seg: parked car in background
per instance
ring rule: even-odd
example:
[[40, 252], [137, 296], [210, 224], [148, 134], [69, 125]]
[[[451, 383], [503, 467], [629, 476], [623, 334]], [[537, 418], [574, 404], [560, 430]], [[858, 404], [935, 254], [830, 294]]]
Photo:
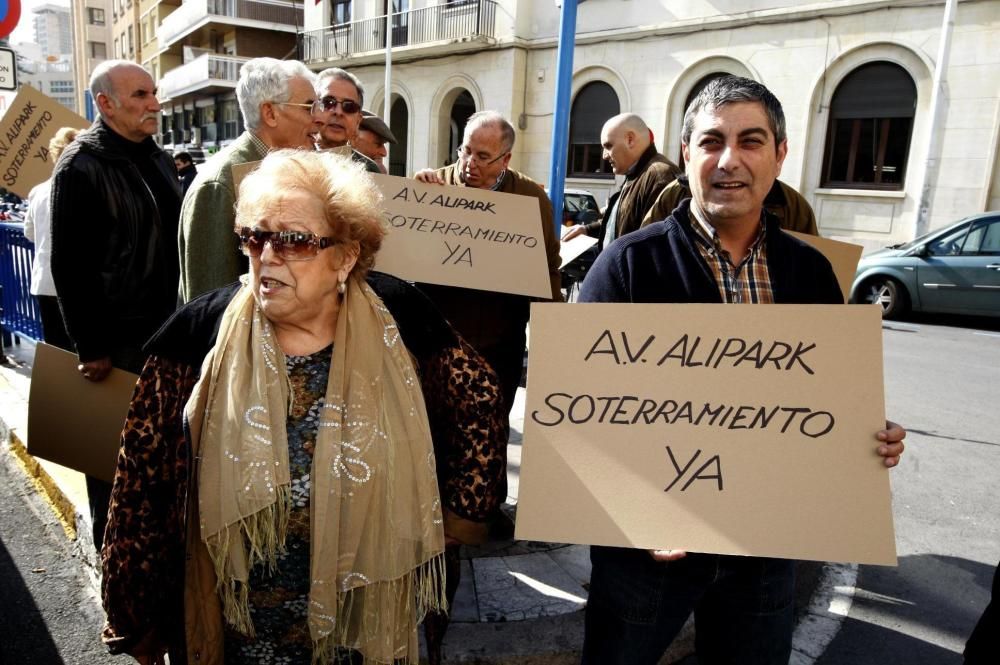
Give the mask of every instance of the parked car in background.
[[591, 192], [584, 190], [568, 189], [564, 191], [562, 224], [566, 226], [571, 226], [577, 224], [585, 224], [601, 218], [601, 212], [595, 197]]
[[885, 319], [897, 318], [909, 311], [1000, 316], [1000, 212], [989, 212], [968, 217], [945, 228], [933, 231], [909, 242], [878, 251], [861, 258], [851, 290], [851, 302], [878, 304]]

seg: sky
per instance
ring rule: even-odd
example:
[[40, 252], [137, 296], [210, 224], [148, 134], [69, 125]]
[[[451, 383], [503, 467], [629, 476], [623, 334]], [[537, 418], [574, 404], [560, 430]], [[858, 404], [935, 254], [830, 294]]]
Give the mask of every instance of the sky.
[[51, 4], [69, 7], [69, 0], [21, 0], [21, 16], [18, 24], [10, 36], [10, 43], [15, 44], [21, 42], [34, 42], [35, 40], [33, 21], [34, 16], [33, 9], [38, 6], [45, 4]]

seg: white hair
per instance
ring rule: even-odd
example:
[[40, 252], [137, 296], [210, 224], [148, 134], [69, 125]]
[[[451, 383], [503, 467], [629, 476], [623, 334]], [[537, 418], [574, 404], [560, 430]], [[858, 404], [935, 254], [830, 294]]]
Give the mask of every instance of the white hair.
[[501, 113], [491, 110], [484, 110], [472, 114], [468, 119], [464, 132], [464, 141], [468, 139], [474, 131], [481, 127], [488, 126], [495, 126], [501, 133], [501, 142], [505, 152], [510, 152], [514, 146], [515, 138], [515, 131], [513, 127]]
[[311, 87], [315, 87], [315, 75], [302, 62], [291, 60], [279, 60], [267, 57], [251, 59], [241, 67], [239, 79], [236, 88], [236, 93], [244, 124], [247, 129], [254, 130], [258, 128], [261, 122], [260, 105], [266, 102], [283, 103], [288, 101], [291, 95], [289, 87], [290, 80], [297, 77], [305, 79]]

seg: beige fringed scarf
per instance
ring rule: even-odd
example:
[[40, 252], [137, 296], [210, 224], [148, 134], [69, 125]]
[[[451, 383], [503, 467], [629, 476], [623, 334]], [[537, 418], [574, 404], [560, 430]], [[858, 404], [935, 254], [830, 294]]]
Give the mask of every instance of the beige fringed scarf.
[[[442, 517], [430, 431], [419, 382], [391, 314], [365, 281], [351, 277], [340, 307], [326, 397], [321, 413], [312, 468], [311, 509], [311, 581], [308, 623], [314, 646], [313, 662], [328, 663], [336, 646], [356, 649], [371, 663], [417, 662], [416, 626], [428, 610], [445, 610]], [[283, 551], [290, 504], [290, 484], [286, 422], [290, 392], [283, 354], [277, 346], [272, 327], [255, 302], [250, 288], [243, 286], [226, 309], [215, 346], [203, 363], [202, 376], [187, 407], [206, 404], [200, 432], [191, 433], [200, 449], [199, 508], [201, 534], [215, 565], [226, 621], [247, 636], [254, 634], [247, 597], [249, 569], [261, 563], [274, 570], [278, 553]]]

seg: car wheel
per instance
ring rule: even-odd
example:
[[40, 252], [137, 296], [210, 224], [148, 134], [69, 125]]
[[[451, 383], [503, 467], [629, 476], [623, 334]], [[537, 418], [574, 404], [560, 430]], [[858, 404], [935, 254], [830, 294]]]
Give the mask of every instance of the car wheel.
[[907, 295], [903, 286], [897, 280], [887, 277], [877, 277], [868, 281], [862, 291], [863, 302], [878, 305], [882, 311], [882, 318], [887, 319], [897, 318], [904, 314], [908, 307]]

